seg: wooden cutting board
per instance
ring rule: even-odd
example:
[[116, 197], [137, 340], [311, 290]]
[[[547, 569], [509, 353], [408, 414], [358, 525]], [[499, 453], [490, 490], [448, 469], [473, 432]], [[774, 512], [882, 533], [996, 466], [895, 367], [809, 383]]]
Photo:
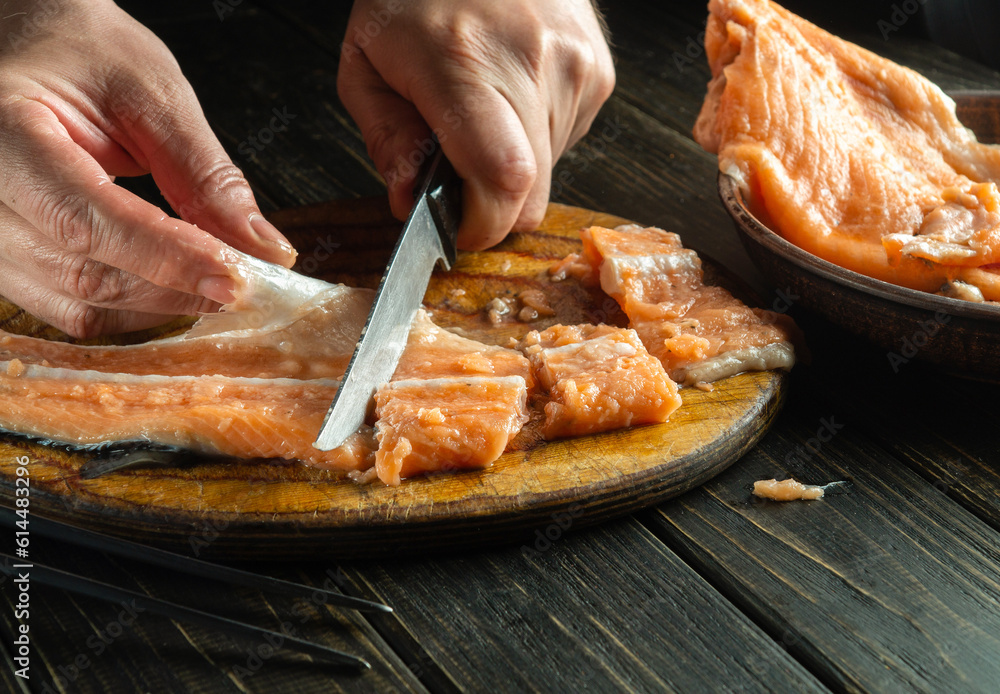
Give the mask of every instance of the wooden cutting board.
[[[292, 462], [200, 461], [182, 467], [133, 469], [90, 480], [80, 478], [79, 469], [89, 456], [60, 451], [14, 437], [0, 438], [0, 500], [12, 506], [17, 458], [30, 460], [32, 513], [204, 556], [235, 558], [307, 558], [387, 555], [509, 542], [520, 543], [525, 552], [541, 551], [568, 531], [652, 505], [697, 486], [731, 465], [765, 434], [782, 403], [787, 375], [768, 372], [739, 375], [718, 383], [712, 392], [683, 388], [683, 404], [668, 423], [551, 442], [522, 437], [490, 469], [412, 479], [393, 489], [380, 484], [360, 485]], [[614, 300], [575, 281], [551, 282], [546, 272], [553, 262], [579, 249], [578, 230], [594, 224], [616, 226], [626, 220], [577, 208], [552, 205], [538, 231], [511, 234], [503, 244], [486, 252], [462, 254], [452, 273], [434, 276], [424, 300], [439, 324], [460, 329], [467, 335], [498, 344], [555, 323], [625, 323]], [[272, 214], [271, 219], [289, 235], [300, 252], [297, 270], [354, 286], [376, 286], [400, 227], [382, 199], [326, 203]], [[544, 291], [557, 315], [528, 323], [510, 319], [496, 326], [488, 321], [486, 307], [495, 297], [511, 299], [532, 287]], [[0, 307], [0, 328], [57, 339], [61, 336], [8, 304]], [[164, 328], [123, 338], [130, 343], [182, 329], [191, 321], [177, 321]], [[708, 276], [719, 274], [706, 262]]]

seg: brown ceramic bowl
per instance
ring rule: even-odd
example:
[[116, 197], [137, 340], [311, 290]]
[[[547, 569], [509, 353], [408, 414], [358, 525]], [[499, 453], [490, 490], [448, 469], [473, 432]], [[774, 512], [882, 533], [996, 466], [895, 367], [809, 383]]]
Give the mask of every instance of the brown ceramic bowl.
[[[850, 271], [815, 256], [795, 246], [766, 227], [745, 206], [737, 185], [731, 177], [720, 173], [718, 180], [720, 196], [750, 257], [768, 281], [793, 299], [794, 303], [805, 307], [884, 348], [888, 367], [898, 369], [913, 360], [928, 362], [965, 377], [1000, 382], [1000, 305], [972, 303], [897, 286]], [[963, 92], [952, 94], [959, 106], [958, 113], [963, 122], [975, 131], [981, 142], [1000, 141], [1000, 92]]]

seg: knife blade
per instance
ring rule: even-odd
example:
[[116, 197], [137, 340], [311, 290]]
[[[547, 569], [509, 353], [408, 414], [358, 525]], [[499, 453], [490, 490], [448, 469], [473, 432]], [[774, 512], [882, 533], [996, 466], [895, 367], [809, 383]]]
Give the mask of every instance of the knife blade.
[[433, 269], [440, 260], [447, 270], [454, 263], [461, 202], [461, 180], [436, 144], [417, 192], [414, 206], [404, 226], [379, 285], [363, 331], [314, 445], [318, 450], [331, 450], [338, 447], [363, 424], [373, 404], [373, 397], [378, 387], [389, 380], [406, 345], [411, 324], [422, 302]]

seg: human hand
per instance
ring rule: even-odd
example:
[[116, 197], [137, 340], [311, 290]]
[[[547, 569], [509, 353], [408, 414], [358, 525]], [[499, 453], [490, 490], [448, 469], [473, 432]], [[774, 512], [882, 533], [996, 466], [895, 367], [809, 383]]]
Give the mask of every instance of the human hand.
[[340, 98], [360, 128], [371, 157], [387, 183], [393, 213], [402, 219], [411, 208], [414, 181], [433, 133], [464, 183], [459, 246], [473, 251], [497, 244], [512, 229], [531, 230], [541, 221], [547, 207], [553, 163], [587, 132], [598, 110], [614, 88], [614, 67], [600, 23], [589, 0], [356, 0], [349, 20], [337, 79]]
[[[0, 51], [0, 293], [36, 316], [77, 337], [139, 329], [163, 323], [168, 316], [214, 310], [236, 287], [226, 262], [228, 244], [256, 256], [290, 267], [295, 254], [282, 235], [261, 216], [250, 188], [210, 130], [194, 94], [168, 49], [151, 33], [108, 0], [17, 0], [5, 2], [0, 37], [6, 37]], [[114, 177], [150, 173], [181, 220], [175, 219], [114, 184]]]

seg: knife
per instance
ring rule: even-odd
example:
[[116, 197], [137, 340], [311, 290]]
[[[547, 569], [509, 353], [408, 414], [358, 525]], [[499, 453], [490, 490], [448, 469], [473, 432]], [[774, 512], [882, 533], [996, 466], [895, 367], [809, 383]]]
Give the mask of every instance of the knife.
[[338, 447], [363, 424], [373, 404], [373, 397], [378, 387], [390, 380], [406, 344], [411, 324], [421, 304], [435, 265], [440, 261], [449, 270], [456, 259], [456, 244], [461, 205], [461, 181], [436, 142], [415, 196], [415, 204], [405, 224], [382, 277], [368, 318], [314, 446], [320, 450], [331, 450]]

